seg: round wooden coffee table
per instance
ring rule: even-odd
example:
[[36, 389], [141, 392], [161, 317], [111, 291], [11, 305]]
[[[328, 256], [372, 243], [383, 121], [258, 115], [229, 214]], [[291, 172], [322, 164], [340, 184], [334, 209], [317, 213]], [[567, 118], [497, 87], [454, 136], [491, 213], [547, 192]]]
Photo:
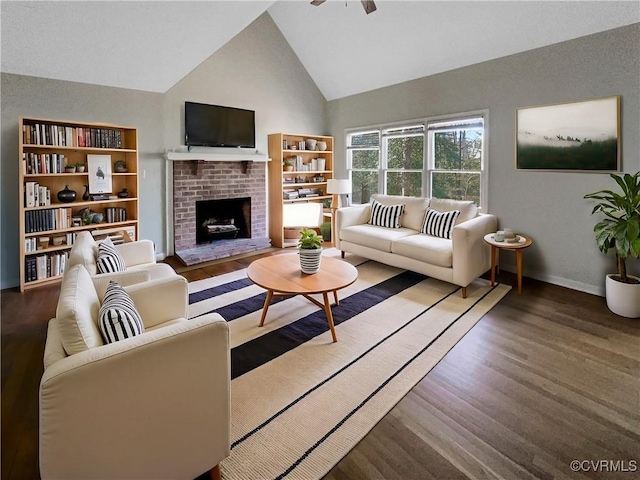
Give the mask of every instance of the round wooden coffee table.
[[[251, 263], [247, 270], [247, 276], [255, 284], [267, 290], [267, 296], [265, 301], [259, 326], [263, 326], [268, 309], [273, 297], [301, 295], [320, 307], [324, 309], [334, 342], [337, 340], [328, 293], [333, 292], [335, 304], [339, 304], [337, 291], [353, 283], [357, 279], [358, 273], [355, 267], [342, 260], [322, 256], [320, 270], [314, 274], [305, 274], [301, 272], [300, 263], [298, 254], [282, 254], [259, 259]], [[311, 297], [310, 294], [323, 294], [323, 303]]]

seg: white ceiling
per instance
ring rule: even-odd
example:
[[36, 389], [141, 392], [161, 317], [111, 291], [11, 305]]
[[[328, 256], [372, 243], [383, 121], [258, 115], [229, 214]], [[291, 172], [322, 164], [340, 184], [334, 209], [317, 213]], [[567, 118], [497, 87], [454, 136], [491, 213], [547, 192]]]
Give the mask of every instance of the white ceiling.
[[5, 72], [158, 92], [165, 92], [265, 11], [269, 13], [328, 101], [334, 99], [614, 28], [640, 22], [640, 5], [639, 1], [467, 1], [400, 1], [376, 0], [377, 11], [367, 16], [358, 0], [330, 0], [317, 7], [310, 5], [310, 0], [288, 1], [154, 1], [132, 2], [18, 1], [2, 0], [1, 5], [1, 70]]

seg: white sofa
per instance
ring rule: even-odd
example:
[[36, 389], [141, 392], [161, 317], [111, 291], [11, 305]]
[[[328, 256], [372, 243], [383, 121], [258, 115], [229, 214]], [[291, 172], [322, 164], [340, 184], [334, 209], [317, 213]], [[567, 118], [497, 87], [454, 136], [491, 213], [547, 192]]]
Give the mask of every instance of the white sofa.
[[[346, 251], [355, 254], [397, 267], [418, 272], [437, 279], [461, 286], [463, 298], [467, 295], [466, 288], [472, 281], [490, 269], [490, 247], [482, 240], [486, 234], [497, 231], [497, 218], [490, 214], [478, 214], [478, 209], [472, 202], [431, 198], [421, 198], [376, 194], [371, 197], [384, 205], [404, 204], [404, 212], [400, 219], [400, 228], [388, 228], [369, 224], [371, 213], [371, 203], [342, 208], [336, 211], [336, 247], [342, 251], [342, 257]], [[420, 233], [427, 207], [442, 212], [457, 210], [461, 211], [453, 228], [451, 239], [441, 238]]]
[[230, 453], [230, 357], [228, 324], [216, 312], [187, 321], [188, 295], [186, 279], [177, 275], [125, 287], [141, 316], [145, 329], [144, 333], [105, 345], [97, 325], [98, 311], [105, 291], [103, 278], [92, 279], [83, 265], [76, 265], [65, 272], [55, 318], [49, 322], [44, 354], [44, 372], [39, 389], [39, 450], [41, 479], [192, 479], [208, 471], [219, 478], [218, 463]]
[[141, 240], [120, 244], [115, 246], [118, 251], [125, 261], [126, 271], [110, 273], [98, 273], [96, 260], [98, 255], [98, 244], [89, 231], [83, 231], [78, 233], [70, 252], [66, 266], [67, 270], [77, 264], [82, 264], [92, 277], [98, 275], [104, 280], [114, 280], [123, 285], [127, 285], [165, 277], [175, 276], [177, 274], [170, 265], [163, 263], [156, 263], [154, 243], [149, 240]]

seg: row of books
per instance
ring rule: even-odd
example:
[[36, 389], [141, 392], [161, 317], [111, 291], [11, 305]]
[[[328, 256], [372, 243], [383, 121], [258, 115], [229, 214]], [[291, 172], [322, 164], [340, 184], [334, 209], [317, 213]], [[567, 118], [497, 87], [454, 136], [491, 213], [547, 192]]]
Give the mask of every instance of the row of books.
[[[29, 237], [25, 239], [25, 252], [28, 253], [37, 251], [40, 238], [36, 237]], [[76, 237], [76, 233], [72, 232], [67, 232], [69, 233], [58, 235], [64, 237], [63, 244], [69, 246], [73, 245]]]
[[31, 233], [45, 231], [66, 229], [73, 226], [72, 217], [72, 209], [68, 207], [66, 208], [44, 209], [25, 212], [25, 233]]
[[51, 192], [48, 187], [40, 185], [36, 182], [25, 182], [24, 187], [24, 206], [28, 208], [30, 207], [45, 206], [51, 205]]
[[317, 197], [322, 195], [322, 190], [316, 189], [301, 188], [296, 190], [283, 190], [283, 200], [289, 200], [301, 198], [310, 198]]
[[123, 222], [127, 220], [127, 213], [125, 208], [119, 207], [106, 207], [105, 210], [105, 219], [107, 223]]
[[29, 125], [23, 125], [23, 143], [27, 145], [45, 145], [75, 147], [122, 148], [122, 131], [102, 128], [82, 127], [73, 127], [51, 124], [44, 124], [37, 123]]
[[36, 280], [40, 280], [61, 275], [64, 273], [68, 257], [68, 252], [55, 252], [53, 253], [37, 255], [32, 255], [25, 257], [25, 282], [31, 282]]
[[45, 154], [30, 153], [24, 152], [23, 155], [22, 164], [23, 174], [52, 174], [63, 173], [65, 168], [65, 156], [57, 153]]

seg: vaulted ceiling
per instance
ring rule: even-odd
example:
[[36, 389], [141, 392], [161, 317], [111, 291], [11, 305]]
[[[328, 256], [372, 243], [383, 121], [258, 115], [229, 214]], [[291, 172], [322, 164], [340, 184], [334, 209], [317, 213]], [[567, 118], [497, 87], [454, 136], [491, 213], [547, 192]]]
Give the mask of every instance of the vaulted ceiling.
[[640, 1], [398, 1], [376, 0], [378, 10], [367, 16], [358, 0], [330, 0], [317, 7], [306, 1], [108, 1], [3, 1], [1, 5], [1, 71], [12, 73], [164, 93], [263, 13], [268, 12], [327, 100], [346, 96], [626, 25], [640, 22]]

